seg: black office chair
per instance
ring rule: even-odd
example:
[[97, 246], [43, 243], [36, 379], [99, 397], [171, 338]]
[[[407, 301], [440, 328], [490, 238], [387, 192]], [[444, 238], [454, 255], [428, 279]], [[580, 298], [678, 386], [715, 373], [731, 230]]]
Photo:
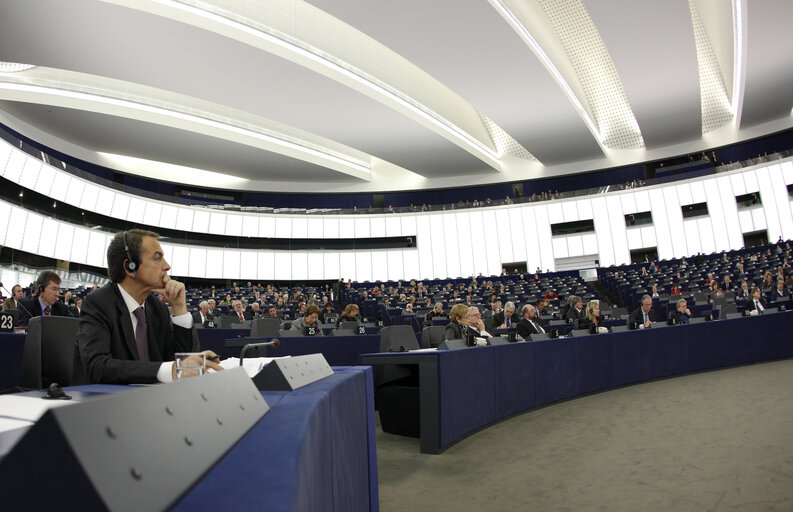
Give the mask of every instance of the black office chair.
[[279, 318], [268, 317], [264, 318], [258, 318], [253, 321], [251, 328], [251, 337], [255, 338], [266, 337], [275, 337], [279, 336], [279, 331], [281, 324]]
[[442, 342], [444, 338], [445, 326], [426, 326], [422, 331], [420, 348], [428, 348], [437, 347]]
[[79, 320], [75, 318], [50, 316], [50, 317], [39, 316], [30, 319], [28, 326], [28, 332], [24, 347], [22, 369], [20, 384], [22, 388], [31, 389], [40, 389], [48, 387], [51, 383], [56, 382], [62, 386], [78, 385], [87, 383], [76, 345], [76, 337]]

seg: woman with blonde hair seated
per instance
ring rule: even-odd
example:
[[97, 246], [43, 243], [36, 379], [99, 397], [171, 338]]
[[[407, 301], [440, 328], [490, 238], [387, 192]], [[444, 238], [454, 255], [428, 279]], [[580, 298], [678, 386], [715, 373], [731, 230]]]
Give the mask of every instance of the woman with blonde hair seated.
[[587, 329], [594, 333], [604, 333], [609, 332], [607, 328], [603, 326], [604, 317], [600, 315], [600, 310], [599, 301], [593, 300], [587, 303], [585, 317], [578, 320], [578, 329]]
[[359, 312], [359, 307], [355, 304], [351, 304], [353, 303], [347, 305], [338, 319], [336, 324], [337, 326], [342, 322], [359, 322], [358, 316]]
[[444, 340], [457, 339], [462, 339], [464, 331], [467, 326], [468, 314], [469, 307], [464, 304], [457, 304], [450, 310], [450, 321], [444, 332]]

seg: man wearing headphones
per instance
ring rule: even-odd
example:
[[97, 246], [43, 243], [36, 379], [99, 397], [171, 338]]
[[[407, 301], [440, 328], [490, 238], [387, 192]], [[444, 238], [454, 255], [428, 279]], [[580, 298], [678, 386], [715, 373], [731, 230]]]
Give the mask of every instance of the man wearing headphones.
[[[116, 234], [107, 249], [108, 274], [112, 282], [86, 296], [81, 313], [77, 337], [80, 356], [89, 381], [93, 383], [109, 383], [120, 384], [170, 382], [175, 378], [174, 357], [178, 352], [196, 352], [200, 351], [192, 316], [186, 310], [185, 284], [171, 279], [167, 274], [170, 267], [165, 258], [156, 233], [136, 229]], [[151, 292], [156, 292], [167, 299], [173, 309], [174, 316], [170, 317], [167, 307]], [[209, 359], [216, 354], [206, 350], [208, 368], [222, 370], [219, 364]]]
[[18, 304], [19, 315], [18, 322], [19, 326], [26, 326], [32, 317], [41, 316], [71, 316], [66, 306], [62, 303], [58, 301], [60, 289], [61, 279], [59, 275], [52, 271], [42, 271], [37, 278], [32, 287], [34, 295], [26, 299], [19, 299]]

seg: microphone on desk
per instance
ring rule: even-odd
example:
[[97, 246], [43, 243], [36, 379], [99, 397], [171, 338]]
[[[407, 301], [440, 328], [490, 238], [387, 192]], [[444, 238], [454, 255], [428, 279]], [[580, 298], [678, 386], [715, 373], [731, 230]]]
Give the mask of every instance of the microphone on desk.
[[244, 345], [241, 351], [240, 356], [240, 365], [242, 367], [245, 354], [249, 348], [254, 348], [270, 346], [278, 346], [280, 343], [278, 339], [272, 339], [270, 342], [251, 343]]

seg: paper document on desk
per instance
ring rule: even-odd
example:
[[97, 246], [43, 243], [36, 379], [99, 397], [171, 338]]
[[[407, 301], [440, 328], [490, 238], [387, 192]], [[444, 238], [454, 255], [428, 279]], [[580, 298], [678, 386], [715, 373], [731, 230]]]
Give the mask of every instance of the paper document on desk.
[[[273, 360], [287, 358], [291, 356], [284, 356], [282, 357], [269, 357], [249, 358], [245, 358], [243, 362], [243, 367], [248, 375], [251, 378], [258, 374], [263, 368]], [[219, 363], [224, 369], [232, 369], [240, 366], [239, 358], [232, 357], [224, 360]]]
[[35, 422], [50, 408], [70, 405], [74, 402], [61, 400], [43, 400], [39, 397], [8, 395], [0, 395], [0, 417], [9, 418], [31, 422]]

